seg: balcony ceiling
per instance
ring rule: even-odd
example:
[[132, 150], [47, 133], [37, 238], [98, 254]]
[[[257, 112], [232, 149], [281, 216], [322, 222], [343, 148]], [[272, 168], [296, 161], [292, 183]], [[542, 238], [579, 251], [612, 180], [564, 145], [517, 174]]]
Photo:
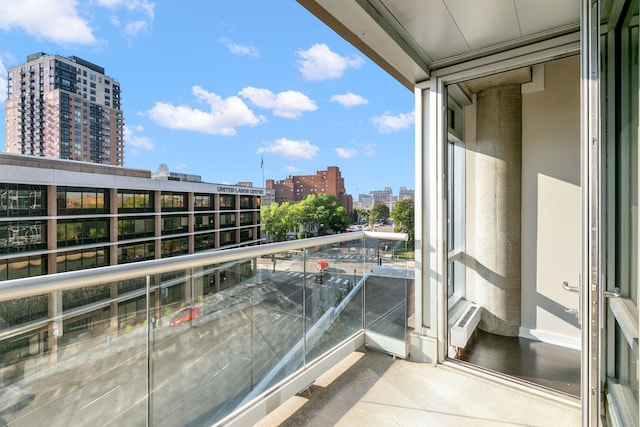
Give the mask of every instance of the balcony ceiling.
[[483, 0], [479, 1], [459, 0], [297, 0], [303, 6], [410, 89], [417, 83], [428, 79], [433, 70], [452, 65], [490, 54], [498, 53], [531, 43], [579, 31], [580, 0]]

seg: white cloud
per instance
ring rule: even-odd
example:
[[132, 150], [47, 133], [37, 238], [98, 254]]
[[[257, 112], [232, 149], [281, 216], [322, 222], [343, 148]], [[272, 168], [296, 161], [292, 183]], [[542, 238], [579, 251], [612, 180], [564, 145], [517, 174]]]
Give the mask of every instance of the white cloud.
[[249, 99], [255, 105], [262, 108], [273, 110], [273, 115], [286, 118], [298, 118], [305, 112], [318, 110], [315, 102], [302, 93], [297, 91], [286, 91], [275, 94], [267, 89], [261, 89], [252, 87], [248, 87], [240, 90], [239, 95]]
[[311, 142], [305, 140], [301, 141], [296, 141], [283, 138], [281, 138], [258, 149], [258, 153], [273, 153], [289, 159], [297, 159], [310, 160], [317, 156], [319, 149], [319, 147], [310, 143]]
[[[116, 13], [123, 13], [127, 16], [122, 17], [118, 16], [112, 16], [109, 21], [116, 27], [122, 27], [124, 34], [130, 37], [134, 37], [141, 33], [149, 30], [154, 19], [155, 15], [155, 3], [147, 0], [97, 0], [98, 5], [111, 9]], [[122, 12], [123, 8], [127, 12]], [[124, 25], [121, 24], [124, 20]]]
[[350, 92], [344, 93], [346, 94], [333, 95], [330, 100], [332, 102], [337, 102], [346, 107], [351, 107], [365, 104], [369, 103], [367, 99], [359, 95], [354, 94]]
[[97, 0], [96, 3], [101, 6], [113, 9], [125, 8], [129, 11], [134, 11], [142, 13], [146, 17], [151, 20], [154, 18], [155, 12], [155, 3], [147, 0]]
[[145, 131], [143, 127], [139, 125], [134, 126], [124, 125], [124, 141], [129, 153], [130, 154], [136, 156], [140, 155], [140, 150], [145, 150], [150, 151], [155, 149], [155, 145], [152, 140], [152, 139], [146, 136], [137, 135], [137, 133]]
[[88, 22], [80, 17], [78, 13], [76, 0], [22, 0], [18, 1], [5, 1], [4, 5], [0, 7], [0, 29], [7, 31], [18, 29], [33, 37], [49, 41], [61, 45], [75, 44], [88, 45], [96, 44], [98, 42]]
[[364, 151], [366, 155], [371, 157], [375, 155], [376, 154], [375, 147], [376, 147], [375, 144], [362, 144]]
[[345, 57], [331, 51], [327, 45], [323, 44], [316, 44], [305, 51], [299, 51], [295, 53], [300, 57], [299, 64], [299, 70], [305, 79], [313, 81], [319, 81], [328, 79], [341, 77], [347, 68], [358, 68], [365, 62], [362, 58], [356, 55], [352, 55], [349, 57]]
[[372, 121], [377, 130], [382, 133], [391, 133], [410, 128], [414, 123], [414, 112], [400, 114], [394, 117], [390, 112], [386, 111], [380, 116], [374, 117]]
[[209, 104], [210, 111], [204, 111], [185, 105], [175, 105], [163, 102], [157, 102], [153, 108], [148, 111], [149, 117], [158, 125], [172, 129], [186, 130], [209, 134], [230, 136], [236, 134], [236, 128], [242, 126], [254, 126], [264, 122], [265, 118], [261, 116], [256, 116], [239, 97], [234, 96], [224, 99], [214, 93], [207, 91], [199, 86], [194, 86], [192, 90], [194, 95], [201, 101]]
[[296, 173], [300, 171], [300, 169], [294, 166], [286, 166], [285, 169], [286, 170], [291, 173]]
[[346, 159], [350, 159], [358, 154], [357, 150], [356, 150], [352, 148], [341, 148], [339, 147], [335, 149], [335, 150], [339, 157]]
[[142, 20], [136, 20], [127, 23], [123, 29], [124, 33], [128, 36], [134, 37], [140, 33], [140, 32], [148, 30], [149, 26], [149, 22]]
[[260, 53], [255, 47], [249, 46], [240, 45], [229, 40], [225, 38], [221, 38], [220, 41], [222, 43], [227, 47], [232, 54], [240, 56], [252, 56], [258, 58], [260, 57]]
[[187, 168], [189, 166], [185, 163], [181, 163], [181, 164], [176, 165], [172, 168], [175, 170], [183, 170]]

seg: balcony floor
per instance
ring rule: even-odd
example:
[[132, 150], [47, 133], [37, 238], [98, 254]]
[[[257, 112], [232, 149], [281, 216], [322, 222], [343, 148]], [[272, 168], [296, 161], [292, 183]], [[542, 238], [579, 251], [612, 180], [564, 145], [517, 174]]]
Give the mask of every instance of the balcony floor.
[[307, 390], [290, 399], [261, 421], [257, 426], [351, 426], [358, 425], [381, 426], [542, 426], [580, 426], [580, 413], [578, 399], [553, 398], [549, 395], [492, 380], [464, 368], [447, 364], [435, 366], [396, 359], [384, 353], [370, 350], [353, 353], [330, 371], [321, 377]]

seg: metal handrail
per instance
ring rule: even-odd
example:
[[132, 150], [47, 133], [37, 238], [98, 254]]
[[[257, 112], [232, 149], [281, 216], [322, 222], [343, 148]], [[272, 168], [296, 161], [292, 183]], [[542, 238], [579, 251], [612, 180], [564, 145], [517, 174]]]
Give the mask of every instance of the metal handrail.
[[356, 240], [366, 238], [384, 240], [407, 241], [409, 236], [405, 233], [363, 231], [354, 232], [324, 236], [246, 247], [211, 251], [173, 257], [136, 262], [128, 264], [92, 268], [83, 270], [17, 279], [0, 282], [0, 301], [4, 301], [72, 289], [113, 282], [139, 277], [154, 275], [172, 271], [197, 267], [205, 265], [218, 264], [269, 255], [291, 250], [309, 248], [317, 246]]

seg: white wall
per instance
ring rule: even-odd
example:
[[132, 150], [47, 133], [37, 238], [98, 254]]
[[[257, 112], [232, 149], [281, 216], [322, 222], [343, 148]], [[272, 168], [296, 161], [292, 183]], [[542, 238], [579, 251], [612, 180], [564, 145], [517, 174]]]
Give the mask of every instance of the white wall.
[[544, 89], [523, 94], [522, 233], [522, 320], [521, 335], [531, 334], [543, 340], [578, 348], [580, 344], [580, 330], [577, 323], [578, 295], [562, 289], [562, 281], [568, 281], [571, 286], [577, 286], [581, 267], [580, 140], [580, 64], [578, 56], [544, 64]]

